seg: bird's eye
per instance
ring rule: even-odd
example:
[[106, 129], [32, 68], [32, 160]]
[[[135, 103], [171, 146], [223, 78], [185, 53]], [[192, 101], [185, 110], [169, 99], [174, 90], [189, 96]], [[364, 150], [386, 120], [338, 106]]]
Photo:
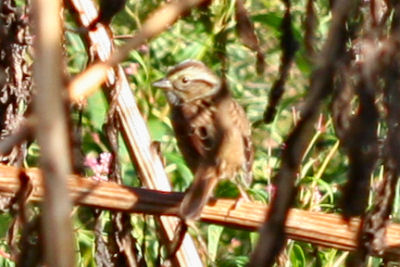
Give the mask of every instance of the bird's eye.
[[184, 76], [184, 77], [181, 78], [181, 82], [184, 84], [186, 84], [190, 81], [189, 80], [188, 78]]

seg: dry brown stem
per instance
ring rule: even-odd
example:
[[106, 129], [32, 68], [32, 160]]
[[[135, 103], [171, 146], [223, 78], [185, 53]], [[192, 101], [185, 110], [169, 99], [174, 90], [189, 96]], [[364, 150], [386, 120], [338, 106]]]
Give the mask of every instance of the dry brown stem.
[[44, 259], [47, 266], [71, 267], [75, 265], [74, 254], [74, 244], [70, 219], [71, 205], [66, 184], [67, 174], [71, 172], [67, 122], [63, 94], [66, 90], [63, 84], [62, 53], [61, 43], [62, 38], [61, 23], [61, 0], [48, 1], [44, 0], [33, 0], [35, 28], [35, 45], [34, 82], [37, 92], [34, 102], [34, 110], [38, 119], [36, 127], [36, 135], [41, 151], [40, 164], [43, 170], [45, 195], [44, 196], [42, 222], [42, 232], [44, 239]]

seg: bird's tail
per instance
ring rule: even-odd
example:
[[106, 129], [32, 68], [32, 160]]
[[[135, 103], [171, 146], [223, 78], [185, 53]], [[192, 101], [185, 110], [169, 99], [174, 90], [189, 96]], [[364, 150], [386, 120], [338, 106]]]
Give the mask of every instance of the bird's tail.
[[197, 219], [200, 215], [203, 208], [209, 199], [215, 187], [218, 182], [218, 176], [217, 169], [215, 165], [208, 165], [206, 166], [200, 166], [196, 172], [193, 183], [186, 193], [181, 204], [180, 209], [180, 214], [182, 218], [186, 220], [190, 219], [192, 220]]

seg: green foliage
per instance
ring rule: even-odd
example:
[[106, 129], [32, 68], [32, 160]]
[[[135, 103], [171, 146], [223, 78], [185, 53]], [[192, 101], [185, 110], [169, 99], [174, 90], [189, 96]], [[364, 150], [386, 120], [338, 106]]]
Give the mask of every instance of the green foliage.
[[[132, 51], [122, 65], [125, 69], [132, 68], [136, 70], [128, 78], [153, 140], [161, 144], [161, 151], [166, 163], [166, 169], [175, 190], [184, 191], [190, 184], [193, 177], [177, 147], [169, 117], [169, 109], [164, 94], [151, 86], [152, 82], [164, 75], [168, 67], [188, 58], [202, 60], [218, 73], [221, 67], [217, 53], [221, 51], [215, 42], [223, 29], [227, 31], [226, 51], [229, 64], [227, 76], [230, 87], [234, 96], [244, 108], [253, 125], [253, 141], [256, 151], [253, 169], [254, 181], [248, 191], [252, 199], [265, 203], [271, 200], [271, 179], [277, 173], [285, 140], [298, 119], [298, 111], [308, 89], [309, 79], [313, 66], [306, 57], [302, 41], [304, 37], [305, 0], [292, 1], [294, 36], [301, 46], [290, 73], [285, 93], [273, 122], [267, 125], [257, 123], [263, 116], [271, 86], [277, 78], [281, 55], [280, 44], [283, 3], [277, 0], [245, 1], [260, 40], [260, 44], [267, 64], [265, 75], [257, 76], [255, 65], [255, 53], [241, 43], [235, 31], [234, 0], [215, 0], [207, 11], [193, 10], [190, 15], [179, 20], [167, 30], [136, 51]], [[297, 183], [300, 189], [296, 201], [297, 207], [314, 211], [336, 212], [340, 188], [346, 179], [347, 159], [339, 148], [328, 110], [324, 110], [321, 115], [320, 124], [315, 126], [313, 139], [303, 160]], [[196, 233], [197, 240], [208, 240], [205, 250], [208, 266], [245, 266], [258, 239], [258, 234], [215, 225], [201, 225]], [[90, 97], [82, 110], [74, 110], [72, 114], [73, 122], [81, 127], [83, 154], [97, 156], [101, 153], [110, 151], [103, 128], [107, 116], [108, 104], [103, 92], [97, 92]], [[343, 266], [348, 253], [330, 249], [323, 249], [307, 243], [290, 241], [285, 251], [288, 259], [286, 266]], [[96, 266], [94, 255], [95, 251], [94, 218], [92, 209], [82, 207], [74, 209], [74, 223], [77, 253], [78, 266]], [[149, 266], [156, 266], [159, 258], [167, 255], [158, 242], [157, 226], [152, 216], [132, 215], [131, 220], [133, 227], [132, 234], [139, 243], [137, 247], [139, 254], [145, 258]], [[115, 35], [134, 34], [148, 15], [164, 1], [155, 0], [137, 1], [129, 0], [124, 10], [115, 17], [111, 26]], [[72, 75], [80, 73], [88, 64], [88, 57], [84, 42], [78, 34], [67, 31], [65, 35], [68, 72]], [[316, 50], [319, 50], [330, 25], [329, 1], [316, 1], [318, 20], [316, 35]], [[119, 160], [125, 185], [141, 186], [125, 145], [120, 137]], [[217, 196], [236, 197], [239, 191], [233, 182], [222, 181], [215, 192]], [[0, 250], [6, 251], [5, 237], [10, 221], [10, 215], [2, 214], [0, 218]], [[34, 142], [30, 147], [25, 166], [37, 166], [39, 150]], [[397, 190], [393, 216], [394, 220], [400, 221], [400, 190]], [[106, 230], [110, 227], [110, 214], [103, 211], [100, 217], [105, 230], [103, 237], [107, 240]], [[71, 15], [66, 14], [67, 26], [71, 28], [77, 27]], [[13, 262], [0, 256], [0, 266], [14, 266]], [[379, 266], [380, 259], [370, 259], [370, 266]], [[116, 38], [115, 45], [121, 45], [125, 40]], [[373, 179], [377, 184], [381, 177], [378, 173]]]

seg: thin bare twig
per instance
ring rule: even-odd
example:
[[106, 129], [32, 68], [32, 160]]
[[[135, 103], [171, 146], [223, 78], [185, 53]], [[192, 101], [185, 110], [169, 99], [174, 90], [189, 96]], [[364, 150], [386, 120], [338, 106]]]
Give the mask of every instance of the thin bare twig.
[[20, 126], [10, 135], [4, 138], [4, 139], [0, 141], [0, 155], [4, 155], [8, 153], [14, 146], [18, 145], [27, 139], [32, 133], [34, 126], [35, 123], [32, 116], [30, 116], [29, 119], [20, 124]]

